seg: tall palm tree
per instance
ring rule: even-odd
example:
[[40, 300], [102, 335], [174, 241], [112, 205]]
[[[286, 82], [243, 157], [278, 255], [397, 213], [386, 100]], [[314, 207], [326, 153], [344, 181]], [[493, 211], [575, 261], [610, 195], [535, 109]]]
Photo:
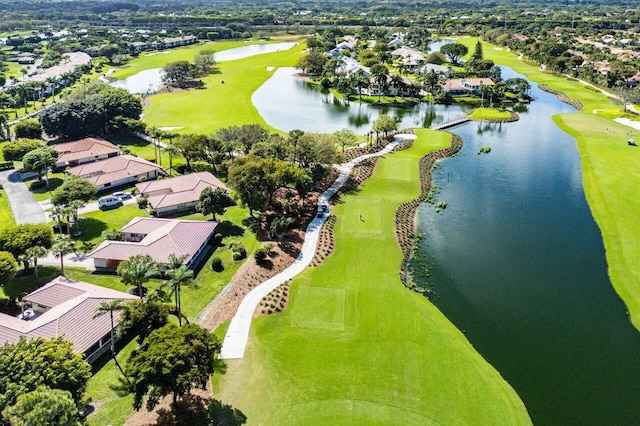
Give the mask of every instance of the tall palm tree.
[[33, 168], [36, 170], [45, 170], [45, 178], [47, 189], [49, 186], [49, 182], [48, 175], [49, 167], [54, 164], [55, 164], [55, 160], [50, 149], [41, 148], [36, 151], [37, 153], [37, 160], [33, 164]]
[[52, 251], [56, 257], [60, 257], [61, 271], [61, 275], [65, 277], [64, 268], [64, 256], [74, 250], [74, 243], [68, 235], [57, 235], [54, 243], [52, 247]]
[[26, 254], [29, 259], [33, 261], [36, 281], [39, 279], [38, 274], [38, 259], [47, 255], [49, 251], [48, 249], [42, 246], [35, 246], [27, 249]]
[[176, 311], [180, 327], [182, 323], [181, 302], [180, 298], [181, 286], [192, 285], [197, 288], [197, 284], [194, 278], [194, 273], [185, 265], [180, 265], [180, 267], [176, 269], [169, 269], [164, 273], [169, 279], [163, 282], [162, 287], [170, 287], [169, 296], [174, 295], [175, 299]]
[[169, 144], [168, 143], [164, 149], [165, 153], [166, 151], [169, 155], [169, 176], [171, 176], [171, 172], [173, 167], [173, 155], [175, 155], [179, 154], [179, 152], [178, 148], [172, 145]]
[[47, 86], [51, 89], [52, 101], [54, 104], [55, 102], [55, 91], [57, 83], [57, 79], [53, 77], [48, 77], [46, 80], [46, 82]]
[[403, 78], [399, 75], [397, 74], [393, 74], [390, 81], [391, 85], [395, 89], [394, 94], [394, 101], [396, 100], [398, 93], [401, 89], [405, 87], [405, 83]]
[[85, 205], [83, 201], [79, 200], [73, 200], [69, 203], [69, 207], [73, 210], [73, 214], [74, 220], [76, 227], [76, 235], [79, 235], [79, 209], [83, 208]]
[[70, 218], [74, 215], [75, 211], [75, 209], [69, 205], [63, 208], [63, 213], [66, 219], [67, 236], [68, 235], [70, 236], [71, 225], [70, 224]]
[[54, 219], [57, 223], [58, 233], [62, 234], [62, 218], [64, 215], [64, 208], [61, 206], [55, 206], [52, 208], [51, 215], [52, 219]]
[[109, 302], [102, 302], [98, 307], [93, 317], [94, 319], [99, 317], [109, 312], [111, 325], [110, 336], [110, 347], [112, 356], [115, 363], [118, 368], [127, 381], [129, 381], [118, 361], [116, 356], [115, 345], [115, 334], [114, 315], [114, 311], [120, 311], [124, 309], [123, 300], [121, 299], [116, 299]]
[[133, 285], [137, 287], [138, 293], [141, 299], [143, 298], [143, 284], [148, 281], [151, 277], [156, 276], [159, 272], [157, 263], [148, 255], [135, 255], [124, 261], [119, 264], [116, 272], [121, 276], [124, 283]]

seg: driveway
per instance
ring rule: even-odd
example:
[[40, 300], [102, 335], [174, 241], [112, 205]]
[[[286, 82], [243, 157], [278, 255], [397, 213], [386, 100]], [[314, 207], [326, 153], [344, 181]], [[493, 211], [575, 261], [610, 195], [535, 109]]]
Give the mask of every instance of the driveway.
[[23, 181], [21, 174], [14, 170], [0, 172], [0, 182], [3, 186], [12, 209], [16, 224], [33, 223], [45, 223], [46, 220], [44, 212], [40, 204], [34, 198]]
[[[80, 215], [100, 210], [99, 207], [98, 201], [95, 201], [84, 204], [86, 205], [78, 211], [79, 215]], [[47, 210], [54, 207], [50, 199], [38, 202], [43, 210]], [[137, 204], [136, 196], [131, 198], [123, 201], [123, 205]], [[50, 212], [46, 212], [45, 214], [48, 220], [53, 220], [51, 217]]]

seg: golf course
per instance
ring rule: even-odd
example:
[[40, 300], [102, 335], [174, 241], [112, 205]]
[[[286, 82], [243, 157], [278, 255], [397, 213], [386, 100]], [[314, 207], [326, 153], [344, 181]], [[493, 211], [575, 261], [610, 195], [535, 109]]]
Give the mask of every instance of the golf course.
[[526, 409], [516, 394], [492, 367], [479, 356], [463, 335], [424, 297], [405, 288], [398, 277], [401, 254], [394, 237], [394, 211], [402, 203], [419, 196], [418, 160], [426, 153], [448, 147], [451, 141], [450, 134], [422, 130], [409, 150], [388, 154], [378, 162], [374, 177], [366, 181], [356, 194], [344, 196], [332, 212], [337, 217], [334, 252], [320, 267], [308, 269], [292, 282], [288, 309], [277, 315], [255, 318], [244, 360], [229, 360], [226, 375], [216, 377], [215, 392], [224, 401], [241, 409], [254, 424], [390, 424], [401, 418], [404, 424], [530, 424]]

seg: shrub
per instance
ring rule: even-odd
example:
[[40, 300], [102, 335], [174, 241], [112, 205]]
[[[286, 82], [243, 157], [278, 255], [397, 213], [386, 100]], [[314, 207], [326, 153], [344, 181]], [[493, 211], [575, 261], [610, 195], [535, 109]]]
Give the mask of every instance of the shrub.
[[30, 183], [30, 190], [38, 189], [40, 188], [44, 188], [46, 185], [46, 181], [42, 180], [37, 180]]
[[142, 196], [137, 198], [137, 203], [139, 208], [142, 209], [146, 208], [148, 205], [148, 198]]
[[240, 242], [234, 242], [229, 247], [232, 253], [232, 259], [236, 261], [241, 260], [245, 258], [247, 254], [244, 245]]
[[214, 257], [211, 262], [211, 269], [217, 272], [220, 272], [224, 270], [223, 264], [221, 258], [217, 257]]
[[149, 211], [150, 216], [156, 217], [157, 216], [157, 212], [156, 209], [152, 208], [150, 208]]
[[216, 233], [213, 238], [212, 243], [215, 245], [220, 245], [223, 239], [223, 238], [222, 234], [218, 233]]
[[4, 162], [0, 162], [0, 171], [4, 171], [6, 170], [13, 169], [14, 168], [13, 161], [2, 161]]
[[19, 139], [15, 141], [5, 144], [3, 148], [3, 153], [5, 161], [21, 161], [25, 154], [35, 149], [42, 147], [43, 145], [42, 141], [31, 139]]
[[17, 138], [22, 138], [41, 139], [43, 130], [41, 125], [38, 120], [34, 119], [30, 119], [17, 123], [15, 126], [15, 134]]
[[254, 259], [259, 263], [264, 261], [267, 257], [269, 250], [268, 251], [266, 247], [262, 247], [255, 251], [254, 255]]

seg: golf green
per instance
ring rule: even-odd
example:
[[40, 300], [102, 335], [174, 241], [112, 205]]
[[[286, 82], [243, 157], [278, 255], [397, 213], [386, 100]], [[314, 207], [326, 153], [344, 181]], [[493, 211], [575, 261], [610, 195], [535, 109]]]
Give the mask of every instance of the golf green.
[[[429, 151], [450, 146], [450, 134], [422, 130], [417, 132], [419, 137], [410, 149], [385, 155], [377, 164], [376, 173], [355, 194], [346, 196], [331, 211], [337, 218], [334, 253], [318, 267], [307, 269], [291, 283], [289, 305], [282, 313], [255, 318], [245, 356], [242, 360], [229, 360], [226, 374], [214, 378], [214, 395], [246, 413], [250, 424], [331, 424], [342, 425], [365, 424], [531, 424], [526, 409], [516, 393], [474, 349], [463, 335], [424, 297], [405, 288], [399, 279], [398, 272], [402, 257], [394, 235], [394, 212], [400, 204], [419, 195], [418, 159]], [[404, 176], [408, 173], [411, 179], [387, 179], [386, 176]]]

